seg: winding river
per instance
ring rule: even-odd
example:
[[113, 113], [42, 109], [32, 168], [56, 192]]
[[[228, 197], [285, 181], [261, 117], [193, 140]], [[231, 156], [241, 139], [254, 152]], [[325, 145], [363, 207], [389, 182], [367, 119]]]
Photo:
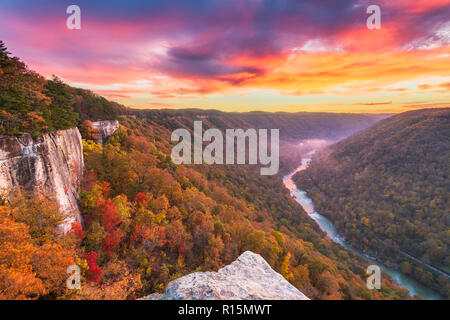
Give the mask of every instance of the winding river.
[[283, 182], [286, 188], [288, 188], [292, 197], [301, 205], [306, 212], [332, 240], [339, 244], [347, 250], [352, 252], [376, 264], [393, 278], [398, 285], [406, 287], [409, 291], [411, 295], [419, 295], [426, 300], [439, 300], [443, 298], [436, 292], [422, 285], [413, 279], [393, 269], [383, 265], [345, 243], [344, 239], [339, 234], [331, 221], [316, 211], [312, 199], [310, 199], [305, 191], [298, 189], [292, 178], [294, 174], [307, 168], [313, 154], [316, 151], [314, 150], [306, 154], [306, 157], [302, 159], [301, 165], [294, 171], [283, 177]]

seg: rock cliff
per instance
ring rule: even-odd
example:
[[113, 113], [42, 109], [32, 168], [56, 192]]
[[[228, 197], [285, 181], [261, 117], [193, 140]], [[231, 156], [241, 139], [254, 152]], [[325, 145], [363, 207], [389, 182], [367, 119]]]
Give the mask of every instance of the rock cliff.
[[33, 139], [28, 133], [21, 136], [6, 136], [0, 137], [0, 192], [5, 193], [17, 190], [24, 190], [36, 194], [47, 193], [55, 199], [66, 218], [65, 223], [61, 226], [62, 232], [70, 231], [70, 222], [81, 220], [78, 202], [79, 189], [84, 166], [81, 137], [77, 128], [67, 129]]
[[97, 138], [97, 141], [103, 144], [108, 137], [114, 134], [114, 133], [119, 127], [119, 122], [116, 120], [105, 120], [101, 121], [98, 121], [92, 122], [92, 127], [99, 130], [101, 132], [100, 133]]
[[259, 255], [249, 251], [245, 251], [239, 258], [229, 265], [221, 269], [217, 272], [198, 272], [187, 275], [169, 283], [163, 294], [155, 294], [142, 298], [144, 300], [255, 300], [308, 300], [310, 299], [292, 285], [281, 275], [273, 270], [265, 260]]

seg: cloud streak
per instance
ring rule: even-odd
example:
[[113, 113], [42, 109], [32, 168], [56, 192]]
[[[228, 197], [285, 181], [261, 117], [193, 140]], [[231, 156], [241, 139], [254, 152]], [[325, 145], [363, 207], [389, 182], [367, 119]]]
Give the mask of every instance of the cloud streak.
[[[285, 96], [295, 97], [302, 106], [311, 103], [331, 103], [337, 96], [372, 95], [378, 99], [392, 101], [393, 107], [402, 105], [405, 99], [424, 99], [421, 95], [428, 94], [427, 99], [433, 99], [422, 78], [443, 77], [441, 83], [450, 83], [450, 2], [441, 0], [393, 1], [382, 0], [378, 2], [382, 10], [382, 30], [367, 30], [366, 25], [368, 1], [317, 0], [313, 1], [284, 0], [276, 1], [254, 0], [218, 0], [110, 1], [77, 1], [82, 10], [82, 30], [74, 31], [65, 29], [65, 5], [59, 1], [37, 0], [32, 2], [21, 0], [5, 0], [0, 3], [0, 39], [4, 40], [13, 52], [37, 70], [48, 76], [54, 73], [69, 82], [93, 88], [102, 87], [96, 91], [127, 105], [152, 106], [158, 103], [182, 106], [187, 98], [192, 98], [193, 107], [200, 106], [199, 99], [209, 100], [212, 108], [225, 103], [217, 103], [217, 94], [235, 102], [232, 95], [258, 90], [279, 95], [281, 104]], [[416, 81], [408, 86], [397, 84], [406, 81]], [[322, 96], [317, 102], [306, 96]], [[352, 106], [356, 102], [349, 98], [347, 103]], [[448, 87], [441, 85], [440, 90], [448, 91]], [[260, 104], [261, 100], [255, 98], [254, 105]], [[270, 101], [263, 101], [266, 107]]]

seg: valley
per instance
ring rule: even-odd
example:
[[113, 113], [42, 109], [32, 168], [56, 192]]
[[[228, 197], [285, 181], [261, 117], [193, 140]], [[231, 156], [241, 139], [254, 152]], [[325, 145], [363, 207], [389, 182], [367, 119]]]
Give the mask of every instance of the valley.
[[[381, 264], [366, 254], [355, 249], [347, 244], [344, 238], [339, 234], [331, 221], [316, 211], [312, 199], [308, 197], [306, 192], [298, 188], [292, 178], [296, 173], [307, 169], [312, 156], [317, 150], [309, 151], [302, 160], [302, 164], [296, 169], [287, 175], [283, 177], [283, 182], [286, 188], [291, 192], [291, 196], [301, 205], [304, 210], [320, 227], [331, 239], [346, 249], [377, 265], [393, 279], [398, 285], [406, 287], [409, 291], [411, 295], [418, 295], [427, 300], [431, 300], [442, 299], [442, 297], [436, 292], [427, 288], [413, 279], [403, 274], [398, 271]], [[323, 140], [321, 145], [326, 145], [327, 141]]]
[[331, 220], [350, 245], [427, 286], [447, 298], [450, 285], [448, 274], [449, 244], [448, 232], [449, 228], [448, 198], [449, 146], [449, 109], [439, 109], [419, 110], [397, 115], [379, 122], [373, 126], [318, 152], [308, 168], [294, 175], [293, 180], [304, 189], [314, 201], [319, 212]]

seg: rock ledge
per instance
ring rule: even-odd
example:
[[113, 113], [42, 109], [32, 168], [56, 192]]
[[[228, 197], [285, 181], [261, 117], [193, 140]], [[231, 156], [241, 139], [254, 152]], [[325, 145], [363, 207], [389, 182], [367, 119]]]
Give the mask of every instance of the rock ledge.
[[143, 300], [310, 300], [305, 295], [292, 285], [280, 274], [274, 271], [266, 261], [259, 255], [249, 251], [246, 251], [232, 263], [216, 272], [198, 272], [187, 275], [169, 283], [164, 293], [160, 294], [155, 293], [141, 299]]

